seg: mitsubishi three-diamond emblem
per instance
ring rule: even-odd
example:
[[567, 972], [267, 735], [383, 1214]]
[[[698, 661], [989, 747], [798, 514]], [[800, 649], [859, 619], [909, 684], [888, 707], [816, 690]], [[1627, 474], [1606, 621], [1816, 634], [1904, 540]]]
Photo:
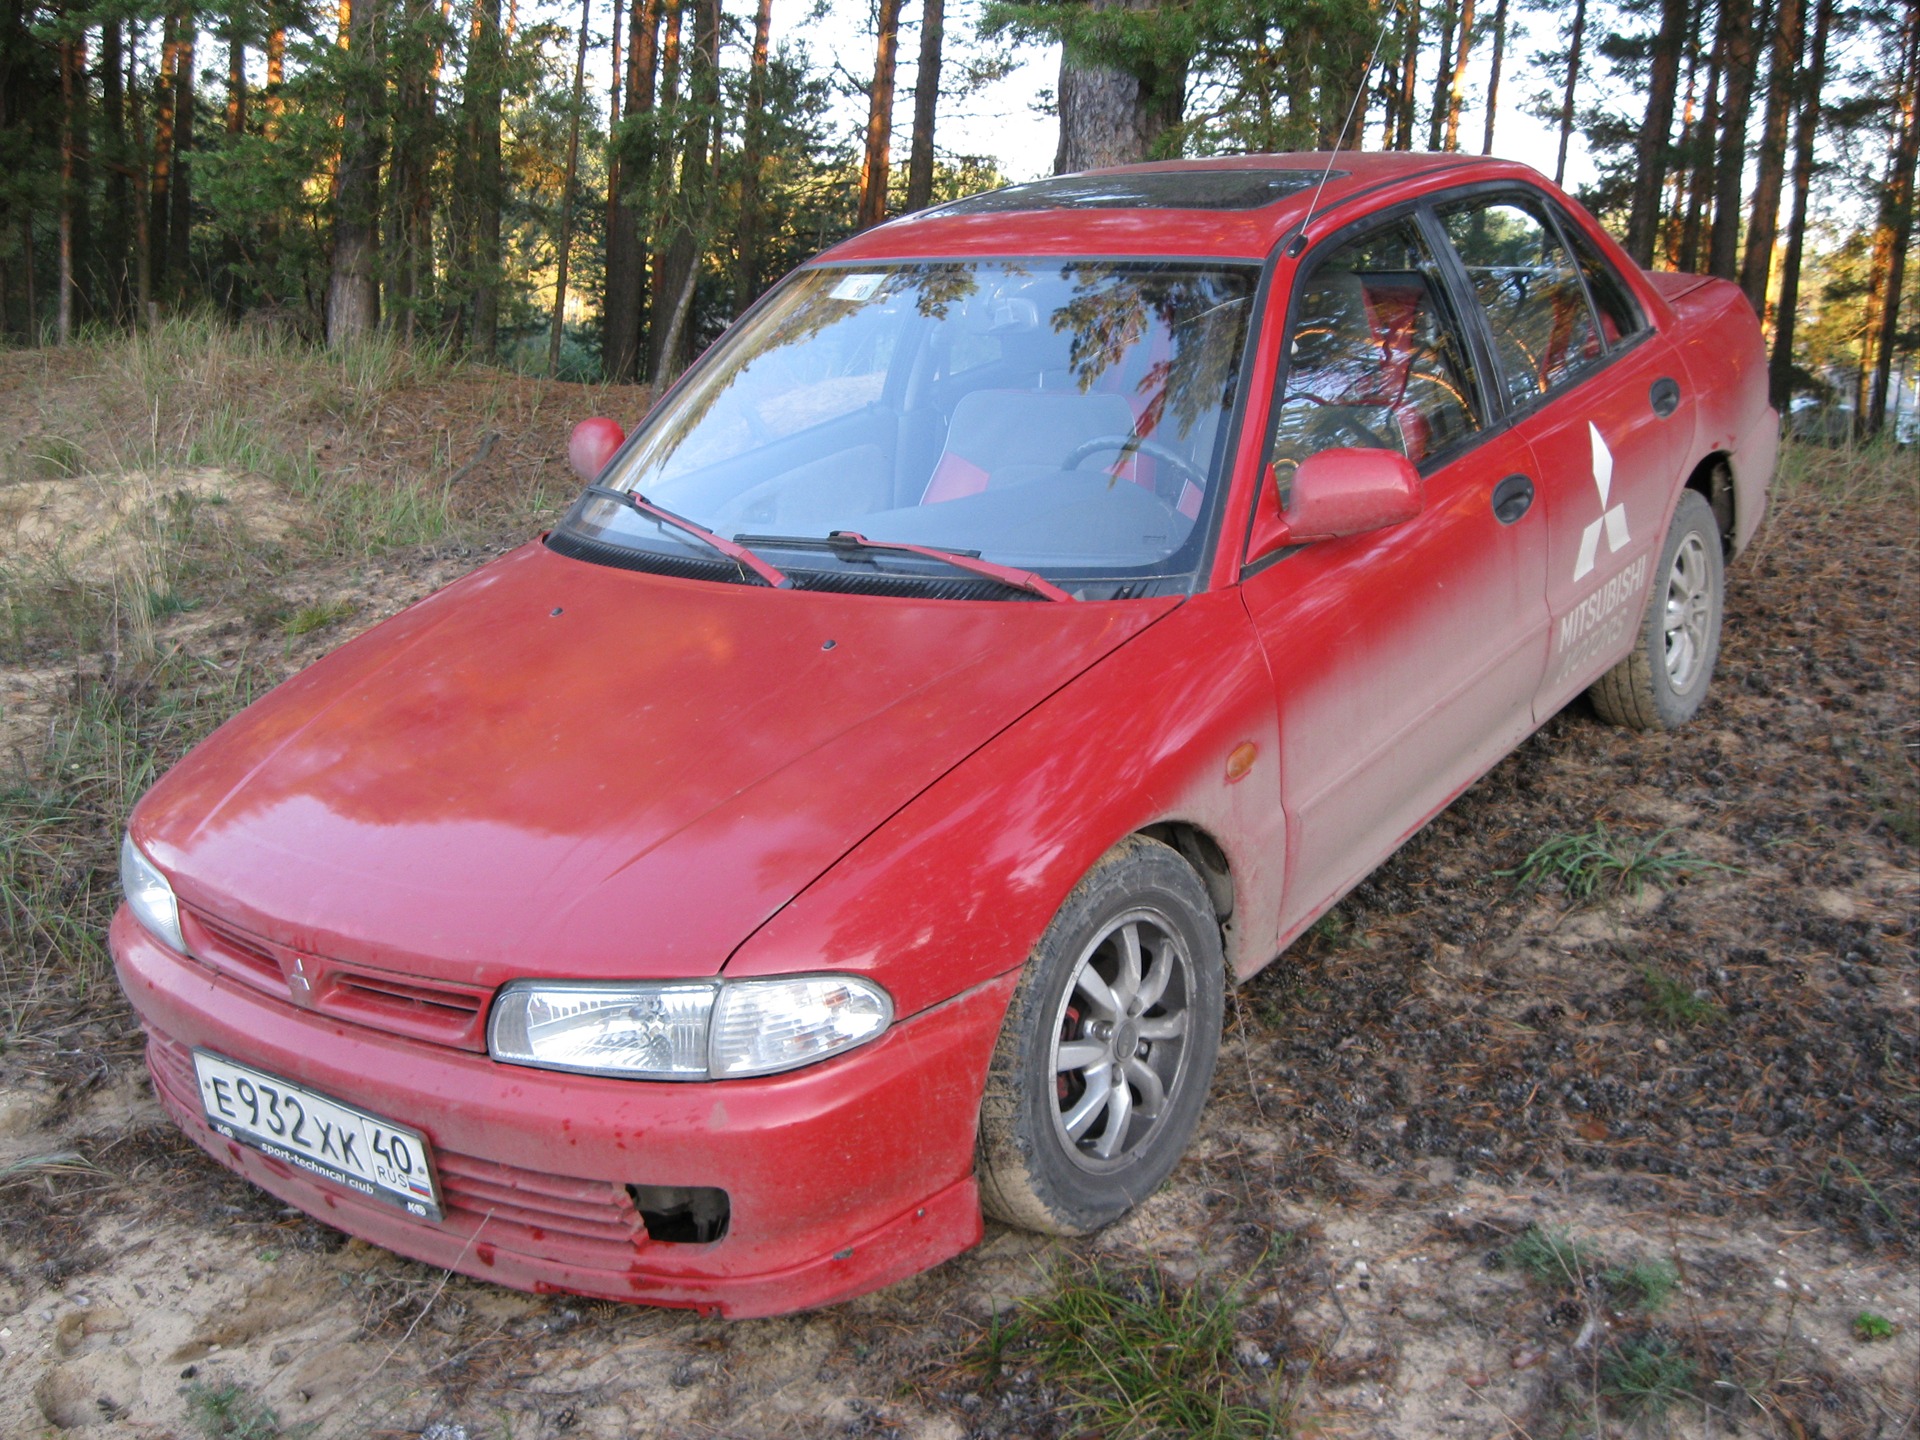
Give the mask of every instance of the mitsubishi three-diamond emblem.
[[1630, 541], [1624, 505], [1608, 506], [1613, 469], [1613, 458], [1596, 425], [1589, 423], [1592, 444], [1593, 474], [1603, 514], [1584, 529], [1572, 579], [1578, 582], [1594, 569], [1599, 541], [1604, 528], [1610, 553], [1619, 553]]

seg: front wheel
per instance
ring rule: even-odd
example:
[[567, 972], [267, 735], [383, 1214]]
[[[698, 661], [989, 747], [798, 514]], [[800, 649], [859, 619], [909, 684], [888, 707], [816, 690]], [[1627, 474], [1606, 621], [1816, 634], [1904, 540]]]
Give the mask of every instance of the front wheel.
[[1639, 641], [1632, 652], [1591, 687], [1588, 695], [1601, 717], [1616, 724], [1644, 730], [1671, 730], [1691, 719], [1703, 703], [1717, 658], [1724, 605], [1724, 564], [1720, 532], [1709, 504], [1697, 491], [1683, 491], [1658, 562]]
[[1041, 939], [1014, 994], [990, 1068], [981, 1110], [977, 1158], [983, 1209], [1002, 1222], [1047, 1233], [1084, 1234], [1119, 1219], [1158, 1187], [1184, 1152], [1205, 1101], [1218, 1048], [1223, 1006], [1224, 968], [1219, 929], [1203, 882], [1175, 850], [1136, 835], [1109, 852], [1075, 888]]

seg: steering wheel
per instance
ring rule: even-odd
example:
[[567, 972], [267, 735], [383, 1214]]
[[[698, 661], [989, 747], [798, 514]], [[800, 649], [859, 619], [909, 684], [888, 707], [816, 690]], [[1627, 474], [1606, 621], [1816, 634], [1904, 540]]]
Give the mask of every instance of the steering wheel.
[[1085, 459], [1102, 451], [1136, 452], [1148, 455], [1171, 467], [1184, 478], [1204, 490], [1208, 481], [1206, 473], [1176, 451], [1158, 441], [1135, 435], [1112, 434], [1094, 437], [1075, 446], [1062, 461], [1062, 469], [1077, 470]]

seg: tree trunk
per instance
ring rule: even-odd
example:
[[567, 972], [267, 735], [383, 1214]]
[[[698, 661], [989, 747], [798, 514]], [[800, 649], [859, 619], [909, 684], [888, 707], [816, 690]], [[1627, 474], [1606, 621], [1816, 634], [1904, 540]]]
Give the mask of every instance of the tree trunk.
[[1779, 0], [1771, 53], [1768, 96], [1740, 283], [1757, 315], [1764, 317], [1784, 176], [1789, 115], [1793, 94], [1795, 67], [1802, 47], [1803, 0]]
[[762, 187], [766, 162], [765, 143], [767, 69], [769, 48], [772, 0], [758, 0], [750, 61], [743, 128], [742, 159], [734, 304], [735, 315], [742, 313], [762, 291], [761, 237], [764, 226]]
[[607, 244], [606, 294], [603, 309], [602, 373], [611, 381], [628, 384], [637, 377], [644, 301], [647, 292], [646, 255], [642, 242], [641, 208], [651, 206], [655, 142], [645, 126], [653, 125], [662, 0], [633, 0], [627, 63], [623, 127], [618, 141], [619, 167]]
[[1449, 152], [1457, 151], [1461, 113], [1464, 101], [1465, 75], [1473, 43], [1474, 0], [1462, 0], [1459, 28], [1459, 44], [1448, 92], [1445, 146]]
[[73, 39], [63, 38], [57, 43], [62, 109], [60, 156], [60, 187], [57, 219], [58, 239], [55, 329], [57, 344], [70, 344], [74, 321], [74, 235], [76, 124], [75, 117], [82, 87], [77, 73], [83, 62], [75, 55], [79, 45]]
[[1836, 0], [1818, 0], [1812, 46], [1805, 68], [1801, 72], [1795, 140], [1794, 178], [1795, 196], [1782, 268], [1780, 293], [1769, 374], [1770, 401], [1784, 415], [1792, 399], [1792, 355], [1805, 236], [1828, 42]]
[[1683, 230], [1679, 268], [1690, 273], [1699, 267], [1701, 241], [1710, 221], [1707, 212], [1708, 201], [1713, 191], [1715, 146], [1720, 114], [1720, 83], [1724, 57], [1724, 35], [1716, 25], [1716, 37], [1710, 57], [1706, 104], [1689, 160], [1691, 171], [1687, 214]]
[[1506, 33], [1508, 0], [1497, 0], [1494, 22], [1493, 47], [1488, 91], [1482, 154], [1492, 156], [1493, 150], [1498, 93], [1502, 71]]
[[921, 43], [916, 79], [913, 127], [909, 160], [906, 211], [911, 212], [926, 208], [932, 201], [934, 166], [934, 138], [940, 86], [944, 24], [944, 0], [923, 0]]
[[652, 337], [653, 363], [651, 377], [659, 387], [682, 370], [691, 328], [685, 323], [695, 294], [713, 182], [709, 170], [709, 144], [718, 110], [719, 59], [718, 54], [719, 0], [695, 0], [693, 42], [686, 59], [688, 119], [674, 202], [676, 214], [673, 236], [660, 272], [660, 294], [670, 298], [672, 321], [666, 331]]
[[1406, 0], [1406, 22], [1394, 147], [1401, 151], [1411, 151], [1417, 104], [1417, 68], [1422, 19], [1420, 0]]
[[1664, 219], [1660, 229], [1666, 268], [1681, 269], [1679, 259], [1686, 204], [1689, 161], [1696, 140], [1699, 116], [1698, 97], [1698, 76], [1700, 48], [1690, 34], [1687, 50], [1687, 64], [1681, 109], [1680, 134], [1665, 182], [1668, 192], [1663, 204]]
[[471, 177], [469, 192], [473, 295], [468, 333], [468, 348], [482, 359], [492, 358], [497, 350], [501, 259], [501, 210], [504, 198], [501, 141], [502, 96], [504, 69], [500, 0], [476, 0], [463, 103], [466, 107]]
[[153, 211], [151, 192], [153, 170], [143, 161], [148, 149], [141, 95], [136, 67], [137, 47], [129, 44], [127, 58], [128, 137], [134, 195], [131, 209], [134, 231], [132, 249], [134, 269], [134, 321], [136, 328], [150, 327], [155, 319], [151, 268], [154, 251], [149, 233]]
[[1899, 338], [1899, 324], [1906, 260], [1913, 229], [1916, 162], [1920, 157], [1920, 117], [1916, 113], [1916, 88], [1920, 86], [1920, 0], [1909, 0], [1907, 11], [1895, 102], [1899, 114], [1887, 186], [1881, 203], [1881, 227], [1889, 236], [1889, 254], [1879, 308], [1879, 325], [1869, 403], [1866, 414], [1865, 433], [1870, 438], [1878, 434], [1885, 423], [1893, 352]]
[[1688, 0], [1662, 0], [1662, 21], [1654, 43], [1648, 86], [1648, 102], [1638, 140], [1635, 173], [1625, 243], [1628, 254], [1644, 267], [1652, 264], [1670, 145], [1682, 47], [1685, 41], [1689, 8]]
[[162, 43], [159, 69], [154, 82], [154, 131], [148, 218], [149, 256], [149, 281], [156, 297], [166, 288], [169, 256], [168, 244], [170, 200], [175, 144], [176, 75], [179, 63], [179, 17], [171, 8], [163, 20]]
[[194, 144], [196, 27], [190, 11], [182, 17], [178, 67], [175, 79], [176, 92], [173, 151], [173, 174], [169, 202], [168, 263], [170, 285], [176, 298], [184, 298], [191, 283], [191, 260], [190, 249], [192, 210], [190, 155]]
[[1586, 13], [1586, 0], [1576, 0], [1566, 79], [1559, 121], [1559, 144], [1554, 178], [1556, 186], [1564, 184], [1566, 162], [1575, 110], [1576, 91], [1581, 65]]
[[[1184, 53], [1162, 57], [1155, 64], [1136, 70], [1113, 64], [1068, 41], [1063, 47], [1058, 97], [1060, 136], [1054, 167], [1056, 175], [1148, 159], [1161, 136], [1180, 121], [1184, 108], [1188, 58]], [[1115, 8], [1156, 9], [1157, 0], [1091, 0], [1094, 14]]]
[[886, 219], [890, 158], [890, 146], [901, 0], [879, 0], [877, 45], [874, 75], [870, 88], [870, 104], [856, 229], [865, 229], [881, 223]]
[[1727, 37], [1724, 69], [1726, 88], [1716, 166], [1713, 221], [1709, 241], [1708, 274], [1730, 280], [1737, 280], [1739, 230], [1741, 218], [1740, 197], [1746, 151], [1746, 137], [1756, 58], [1752, 0], [1724, 0], [1723, 17]]
[[1427, 150], [1439, 151], [1442, 147], [1453, 58], [1457, 16], [1456, 7], [1458, 0], [1441, 0], [1441, 30], [1438, 48], [1439, 52], [1429, 124]]
[[225, 131], [230, 137], [243, 134], [246, 127], [247, 96], [245, 74], [245, 49], [237, 20], [228, 33], [228, 88], [225, 112]]
[[379, 228], [379, 183], [382, 159], [385, 85], [379, 43], [381, 0], [358, 0], [352, 7], [348, 60], [346, 64], [340, 160], [333, 227], [333, 251], [326, 307], [327, 345], [336, 349], [351, 345], [371, 333], [378, 321], [379, 304], [375, 265]]
[[572, 234], [572, 213], [578, 166], [580, 117], [584, 107], [585, 63], [591, 0], [582, 0], [565, 176], [563, 186], [559, 237], [557, 242], [555, 296], [549, 343], [549, 374], [557, 377], [564, 330], [564, 315]]
[[127, 145], [122, 35], [119, 21], [110, 19], [102, 23], [100, 78], [104, 129], [103, 152], [106, 168], [101, 229], [101, 271], [105, 307], [116, 323], [126, 323], [129, 311], [128, 243], [129, 187], [128, 173], [132, 158]]
[[[224, 129], [230, 143], [245, 133], [247, 121], [247, 95], [245, 75], [245, 52], [239, 18], [233, 15], [228, 21], [228, 86], [224, 117]], [[223, 236], [220, 249], [220, 264], [217, 284], [221, 303], [229, 316], [237, 316], [241, 308], [242, 298], [238, 275], [242, 257], [238, 237], [230, 233]]]
[[266, 39], [266, 90], [265, 107], [267, 115], [267, 132], [270, 137], [278, 133], [278, 122], [283, 110], [282, 89], [284, 85], [285, 29], [277, 26], [269, 30]]

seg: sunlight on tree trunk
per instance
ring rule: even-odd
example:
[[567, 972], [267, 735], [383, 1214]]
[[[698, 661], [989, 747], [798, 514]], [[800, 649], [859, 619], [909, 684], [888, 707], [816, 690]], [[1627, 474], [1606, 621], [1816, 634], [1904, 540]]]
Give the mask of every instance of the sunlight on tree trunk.
[[886, 219], [893, 95], [897, 58], [898, 26], [902, 0], [879, 0], [875, 70], [870, 89], [870, 104], [863, 164], [857, 228], [864, 229], [881, 223]]
[[905, 210], [912, 213], [931, 204], [934, 172], [934, 137], [939, 96], [944, 25], [944, 0], [923, 0], [921, 41], [915, 87], [914, 117], [909, 160]]
[[1798, 316], [1798, 302], [1822, 91], [1825, 79], [1827, 44], [1837, 0], [1818, 0], [1812, 47], [1801, 76], [1795, 139], [1794, 181], [1795, 195], [1782, 271], [1769, 382], [1771, 404], [1785, 415], [1792, 401], [1793, 342]]

